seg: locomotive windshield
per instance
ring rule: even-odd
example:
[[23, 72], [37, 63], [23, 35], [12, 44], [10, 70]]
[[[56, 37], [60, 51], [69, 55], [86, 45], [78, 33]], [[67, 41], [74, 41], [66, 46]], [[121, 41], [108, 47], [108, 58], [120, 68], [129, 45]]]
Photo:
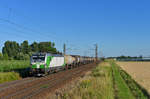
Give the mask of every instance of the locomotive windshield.
[[32, 61], [35, 62], [41, 62], [45, 61], [45, 56], [34, 55], [33, 57], [32, 55]]

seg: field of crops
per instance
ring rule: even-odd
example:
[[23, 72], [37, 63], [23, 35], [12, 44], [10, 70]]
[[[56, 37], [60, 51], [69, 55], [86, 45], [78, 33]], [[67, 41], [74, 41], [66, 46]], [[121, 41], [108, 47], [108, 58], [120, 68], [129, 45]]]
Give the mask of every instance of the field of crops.
[[117, 64], [121, 66], [122, 70], [123, 69], [135, 79], [136, 81], [137, 82], [143, 87], [150, 93], [150, 62], [117, 62]]
[[20, 69], [24, 69], [29, 67], [30, 63], [29, 61], [21, 60], [8, 60], [4, 61], [6, 60], [1, 60], [0, 63], [0, 72], [4, 72], [15, 71]]

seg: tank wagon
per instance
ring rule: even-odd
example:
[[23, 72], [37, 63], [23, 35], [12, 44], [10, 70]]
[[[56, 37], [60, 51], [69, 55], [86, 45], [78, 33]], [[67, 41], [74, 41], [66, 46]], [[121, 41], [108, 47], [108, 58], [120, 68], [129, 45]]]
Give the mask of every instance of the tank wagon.
[[91, 57], [84, 57], [76, 55], [62, 55], [58, 54], [44, 53], [36, 53], [32, 55], [31, 58], [31, 64], [30, 75], [39, 76], [45, 76], [47, 74], [55, 72], [62, 70], [64, 70], [74, 68], [79, 66], [83, 64], [87, 64], [93, 62], [94, 62], [95, 58]]

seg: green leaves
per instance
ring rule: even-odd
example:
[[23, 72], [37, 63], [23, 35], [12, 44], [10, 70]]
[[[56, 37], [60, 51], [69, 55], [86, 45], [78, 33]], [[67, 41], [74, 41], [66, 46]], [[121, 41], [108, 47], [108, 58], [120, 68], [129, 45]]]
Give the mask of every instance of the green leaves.
[[16, 60], [29, 60], [31, 55], [33, 54], [31, 53], [40, 52], [55, 53], [59, 53], [55, 47], [55, 43], [51, 42], [39, 42], [41, 43], [33, 42], [30, 46], [27, 40], [24, 41], [19, 45], [20, 44], [14, 41], [6, 41], [2, 50], [3, 56], [0, 52], [0, 59], [9, 60], [7, 59], [11, 60], [15, 59]]
[[24, 41], [21, 45], [20, 48], [21, 46], [21, 52], [24, 54], [29, 54], [30, 51], [31, 53], [31, 49], [28, 43], [28, 41]]
[[2, 50], [4, 56], [4, 60], [5, 58], [7, 60], [8, 57], [10, 59], [16, 57], [18, 52], [19, 52], [19, 50], [20, 48], [18, 43], [14, 41], [6, 41]]

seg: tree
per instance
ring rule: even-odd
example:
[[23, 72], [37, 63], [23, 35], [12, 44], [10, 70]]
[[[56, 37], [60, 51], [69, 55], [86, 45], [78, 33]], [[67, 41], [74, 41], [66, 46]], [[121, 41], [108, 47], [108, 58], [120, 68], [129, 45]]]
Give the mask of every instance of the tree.
[[24, 55], [24, 60], [29, 60], [30, 58], [31, 57], [27, 54]]
[[4, 54], [3, 57], [4, 60], [8, 60], [9, 59], [7, 54]]
[[21, 45], [21, 52], [24, 54], [29, 54], [29, 53], [31, 50], [29, 44], [28, 46], [28, 41], [26, 40], [27, 41], [23, 41], [23, 43]]
[[55, 47], [54, 49], [55, 44], [50, 42], [40, 42], [38, 46], [39, 50], [39, 52], [43, 52], [52, 53], [57, 53], [57, 51]]
[[0, 60], [4, 59], [3, 58], [3, 56], [1, 52], [0, 54]]
[[37, 42], [34, 42], [30, 45], [32, 52], [38, 52], [39, 51], [38, 44]]
[[3, 57], [5, 60], [9, 59], [9, 60], [13, 59], [22, 60], [29, 60], [31, 55], [33, 54], [31, 53], [40, 52], [55, 53], [59, 53], [55, 47], [55, 43], [51, 42], [39, 42], [41, 43], [33, 42], [30, 46], [27, 40], [25, 41], [23, 41], [20, 46], [17, 42], [13, 41], [6, 41], [3, 48], [2, 49], [2, 55], [1, 54], [0, 52], [0, 60], [2, 56]]
[[19, 52], [20, 48], [19, 44], [17, 42], [13, 41], [6, 41], [2, 50], [3, 56], [4, 54], [6, 58], [7, 55], [9, 59], [15, 58], [16, 57], [18, 52]]
[[138, 57], [142, 59], [144, 57], [141, 55]]

